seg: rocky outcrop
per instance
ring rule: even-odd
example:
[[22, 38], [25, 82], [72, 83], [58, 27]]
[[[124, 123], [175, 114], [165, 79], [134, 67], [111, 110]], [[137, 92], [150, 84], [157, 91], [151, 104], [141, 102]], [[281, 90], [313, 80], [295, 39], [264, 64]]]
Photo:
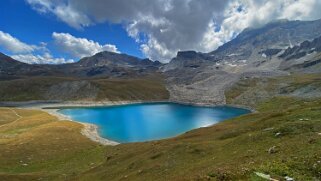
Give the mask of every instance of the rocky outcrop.
[[300, 44], [296, 46], [287, 48], [282, 55], [278, 56], [286, 60], [298, 59], [314, 52], [321, 52], [321, 36], [317, 38], [316, 38], [312, 41], [305, 41]]
[[162, 71], [164, 72], [177, 69], [188, 68], [197, 68], [201, 66], [207, 62], [211, 58], [205, 54], [193, 51], [181, 51], [179, 52], [178, 52], [176, 57], [171, 60], [170, 63], [167, 64], [162, 67]]
[[44, 98], [47, 100], [72, 100], [93, 101], [96, 99], [99, 89], [94, 85], [90, 82], [85, 80], [82, 80], [78, 81], [66, 81], [50, 86], [46, 92], [45, 91]]

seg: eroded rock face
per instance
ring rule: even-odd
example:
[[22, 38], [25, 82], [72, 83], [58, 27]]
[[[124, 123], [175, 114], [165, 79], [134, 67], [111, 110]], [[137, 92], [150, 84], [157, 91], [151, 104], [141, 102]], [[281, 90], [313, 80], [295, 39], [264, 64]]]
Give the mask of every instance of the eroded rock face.
[[88, 81], [84, 80], [82, 81], [67, 81], [57, 84], [51, 86], [47, 91], [44, 96], [46, 99], [51, 100], [82, 100], [91, 101], [95, 100], [96, 97], [98, 93], [98, 88], [94, 85]]
[[280, 57], [287, 60], [298, 59], [305, 56], [305, 55], [310, 54], [314, 52], [321, 52], [321, 36], [317, 38], [316, 38], [312, 41], [305, 41], [300, 44], [296, 46], [287, 48], [281, 56], [280, 54]]

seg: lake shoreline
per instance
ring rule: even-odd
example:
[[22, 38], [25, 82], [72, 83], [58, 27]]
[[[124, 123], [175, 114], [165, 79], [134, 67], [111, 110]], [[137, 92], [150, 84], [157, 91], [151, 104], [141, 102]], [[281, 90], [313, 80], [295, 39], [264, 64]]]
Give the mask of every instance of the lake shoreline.
[[81, 134], [93, 141], [96, 142], [97, 142], [103, 145], [114, 146], [120, 144], [120, 143], [110, 140], [107, 139], [100, 136], [98, 131], [98, 127], [97, 125], [88, 123], [80, 122], [70, 118], [70, 117], [65, 115], [58, 112], [60, 110], [58, 109], [45, 109], [33, 108], [29, 108], [32, 109], [44, 111], [58, 118], [59, 120], [64, 121], [70, 121], [78, 123], [82, 125], [83, 125], [83, 129], [81, 130]]
[[57, 101], [38, 101], [16, 102], [1, 102], [0, 107], [15, 107], [29, 109], [39, 110], [44, 111], [56, 117], [60, 120], [65, 120], [75, 122], [83, 125], [83, 129], [81, 130], [81, 134], [85, 136], [91, 140], [99, 143], [103, 145], [114, 146], [122, 143], [120, 143], [104, 138], [99, 135], [98, 129], [99, 129], [97, 125], [93, 124], [80, 122], [58, 112], [60, 109], [73, 108], [99, 107], [110, 106], [121, 106], [139, 104], [144, 104], [171, 103], [191, 106], [206, 107], [213, 107], [228, 106], [236, 108], [246, 109], [252, 112], [252, 113], [257, 111], [250, 107], [245, 106], [241, 105], [221, 104], [214, 104], [190, 103], [174, 101], [166, 100], [160, 100], [158, 101], [103, 101], [99, 102], [85, 101], [69, 101], [65, 102]]
[[180, 101], [164, 100], [158, 100], [152, 101], [154, 100], [148, 101], [139, 100], [135, 101], [36, 101], [14, 102], [0, 102], [0, 107], [10, 107], [31, 108], [52, 109], [73, 108], [90, 107], [94, 107], [115, 106], [129, 105], [136, 104], [143, 104], [164, 103], [172, 103], [191, 106], [208, 107], [230, 106], [231, 107], [246, 109], [251, 111], [252, 112], [257, 112], [257, 110], [252, 107], [243, 105], [235, 104], [220, 104], [202, 103], [184, 102]]

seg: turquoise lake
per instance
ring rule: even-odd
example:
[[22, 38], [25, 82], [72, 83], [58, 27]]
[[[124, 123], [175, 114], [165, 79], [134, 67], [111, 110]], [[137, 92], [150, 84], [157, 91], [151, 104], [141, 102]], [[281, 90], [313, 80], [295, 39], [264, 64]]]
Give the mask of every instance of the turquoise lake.
[[74, 120], [81, 122], [96, 124], [99, 128], [99, 133], [101, 137], [121, 143], [138, 142], [168, 138], [176, 136], [193, 129], [209, 126], [224, 120], [245, 114], [250, 113], [250, 111], [245, 109], [224, 106], [212, 107], [205, 107], [191, 106], [172, 103], [153, 103], [151, 104], [145, 103], [143, 104], [135, 104], [119, 106], [94, 107], [62, 109], [59, 112], [70, 117]]

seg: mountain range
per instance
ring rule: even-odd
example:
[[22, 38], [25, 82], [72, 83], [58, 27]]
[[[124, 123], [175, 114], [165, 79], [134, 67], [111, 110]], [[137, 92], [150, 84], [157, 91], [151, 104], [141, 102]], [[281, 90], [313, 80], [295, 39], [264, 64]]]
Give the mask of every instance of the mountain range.
[[[261, 27], [251, 28], [247, 28], [233, 39], [211, 52], [205, 53], [193, 51], [180, 51], [169, 63], [165, 64], [147, 59], [141, 59], [130, 55], [107, 52], [100, 52], [90, 57], [86, 57], [81, 59], [75, 63], [56, 65], [32, 65], [19, 62], [4, 54], [0, 54], [0, 86], [7, 87], [8, 82], [21, 80], [32, 79], [36, 77], [41, 77], [50, 80], [52, 79], [63, 78], [63, 83], [65, 87], [71, 87], [80, 91], [83, 84], [75, 84], [78, 79], [87, 80], [98, 80], [112, 81], [116, 80], [149, 79], [153, 76], [152, 80], [164, 85], [169, 93], [169, 97], [164, 96], [160, 98], [175, 101], [198, 104], [226, 104], [225, 91], [243, 79], [274, 77], [289, 75], [295, 73], [319, 73], [321, 70], [321, 20], [309, 21], [296, 21], [280, 20], [278, 21], [269, 23]], [[53, 88], [62, 83], [54, 80], [51, 84], [44, 88], [41, 93], [47, 95]], [[91, 92], [90, 89], [97, 90], [97, 86], [88, 86], [86, 83], [86, 92]], [[57, 96], [56, 100], [68, 100], [69, 98]], [[100, 98], [96, 96], [91, 100], [104, 99], [107, 97]], [[42, 97], [38, 99], [49, 99], [53, 96]], [[1, 101], [9, 101], [3, 95]], [[139, 99], [140, 96], [133, 95], [133, 97]], [[18, 89], [22, 85], [14, 85]], [[28, 100], [28, 97], [21, 100]], [[64, 95], [63, 91], [60, 94]]]

